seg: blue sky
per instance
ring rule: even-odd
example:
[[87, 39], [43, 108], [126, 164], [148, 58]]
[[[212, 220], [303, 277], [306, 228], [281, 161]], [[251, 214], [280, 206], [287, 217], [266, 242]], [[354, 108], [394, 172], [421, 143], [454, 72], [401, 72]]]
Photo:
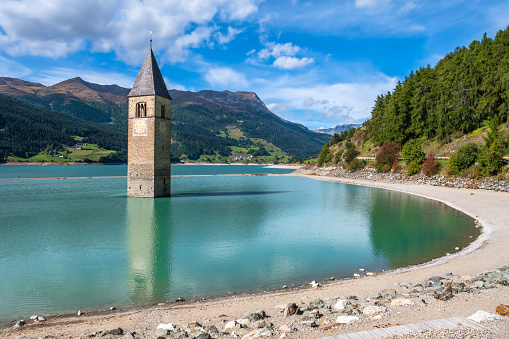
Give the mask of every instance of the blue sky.
[[377, 95], [390, 90], [411, 71], [428, 64], [434, 66], [438, 60], [458, 46], [468, 45], [473, 39], [480, 40], [485, 31], [490, 38], [509, 25], [509, 2], [497, 0], [487, 1], [465, 0], [434, 1], [418, 0], [338, 0], [334, 1], [268, 0], [144, 0], [3, 0], [0, 9], [0, 76], [14, 77], [49, 85], [77, 76], [91, 82], [131, 87], [149, 47], [149, 31], [153, 30], [153, 48], [168, 88], [196, 91], [207, 89], [256, 92], [272, 111], [287, 120], [300, 123], [309, 128], [332, 127], [338, 124], [361, 122], [370, 117], [370, 110]]

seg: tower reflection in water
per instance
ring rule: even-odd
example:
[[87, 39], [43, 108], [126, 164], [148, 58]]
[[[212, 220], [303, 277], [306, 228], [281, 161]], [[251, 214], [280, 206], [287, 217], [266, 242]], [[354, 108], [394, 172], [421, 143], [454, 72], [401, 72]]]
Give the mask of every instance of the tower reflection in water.
[[129, 281], [128, 286], [129, 296], [133, 304], [142, 304], [153, 303], [165, 300], [170, 293], [170, 277], [171, 267], [169, 238], [170, 240], [170, 222], [169, 224], [170, 199], [156, 199], [128, 198], [127, 224], [126, 228], [128, 233]]

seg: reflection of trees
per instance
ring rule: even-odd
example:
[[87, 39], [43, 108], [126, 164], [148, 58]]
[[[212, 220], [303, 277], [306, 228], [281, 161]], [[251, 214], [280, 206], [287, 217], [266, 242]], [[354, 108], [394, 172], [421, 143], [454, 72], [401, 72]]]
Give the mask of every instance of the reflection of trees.
[[382, 190], [372, 190], [373, 201], [370, 219], [371, 240], [376, 254], [386, 257], [393, 267], [400, 267], [424, 262], [443, 255], [447, 252], [452, 252], [456, 246], [462, 247], [469, 243], [469, 237], [474, 231], [473, 220], [465, 215], [451, 208], [447, 208], [445, 204], [400, 193]]
[[127, 206], [128, 253], [129, 259], [129, 295], [134, 304], [139, 304], [164, 300], [170, 290], [170, 250], [169, 246], [170, 226], [168, 221], [171, 199], [151, 199], [129, 198]]

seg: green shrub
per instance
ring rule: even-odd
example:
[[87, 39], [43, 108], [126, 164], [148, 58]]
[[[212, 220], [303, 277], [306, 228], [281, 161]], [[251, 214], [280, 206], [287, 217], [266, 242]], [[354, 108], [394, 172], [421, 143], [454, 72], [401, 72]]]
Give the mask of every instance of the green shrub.
[[459, 148], [455, 153], [451, 154], [448, 164], [448, 170], [450, 175], [456, 176], [461, 174], [471, 166], [475, 163], [479, 152], [478, 146], [474, 143], [470, 143], [466, 145]]
[[342, 156], [344, 152], [344, 149], [340, 149], [336, 152], [335, 156], [334, 163], [337, 164], [341, 161]]
[[425, 155], [425, 154], [422, 149], [422, 143], [417, 140], [410, 140], [403, 146], [402, 153], [402, 158], [409, 164], [413, 162], [415, 162], [419, 165], [423, 163]]
[[326, 142], [323, 147], [318, 157], [317, 166], [320, 167], [325, 163], [329, 162], [331, 157], [329, 144], [330, 143]]
[[351, 147], [347, 148], [343, 155], [343, 159], [347, 162], [346, 163], [350, 165], [357, 157], [360, 153], [355, 147]]
[[416, 174], [420, 172], [421, 168], [421, 165], [417, 162], [419, 161], [413, 161], [409, 163], [407, 170], [407, 174], [411, 176]]
[[499, 141], [494, 139], [489, 147], [485, 147], [483, 151], [480, 155], [478, 159], [479, 164], [478, 165], [479, 172], [484, 176], [490, 176], [498, 174], [502, 168], [503, 162], [503, 150]]
[[348, 169], [350, 172], [354, 172], [362, 169], [367, 165], [366, 161], [355, 158], [355, 159], [352, 160], [348, 167]]
[[382, 172], [386, 173], [391, 170], [394, 162], [398, 160], [401, 150], [400, 146], [394, 142], [390, 142], [383, 145], [377, 155], [375, 159], [376, 164], [375, 165], [377, 172]]

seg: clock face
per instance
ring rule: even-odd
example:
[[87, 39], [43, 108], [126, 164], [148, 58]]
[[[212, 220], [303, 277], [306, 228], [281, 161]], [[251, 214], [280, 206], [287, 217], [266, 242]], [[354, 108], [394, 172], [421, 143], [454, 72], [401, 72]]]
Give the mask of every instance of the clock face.
[[144, 118], [133, 119], [133, 136], [146, 136], [147, 134], [147, 120], [148, 119]]

